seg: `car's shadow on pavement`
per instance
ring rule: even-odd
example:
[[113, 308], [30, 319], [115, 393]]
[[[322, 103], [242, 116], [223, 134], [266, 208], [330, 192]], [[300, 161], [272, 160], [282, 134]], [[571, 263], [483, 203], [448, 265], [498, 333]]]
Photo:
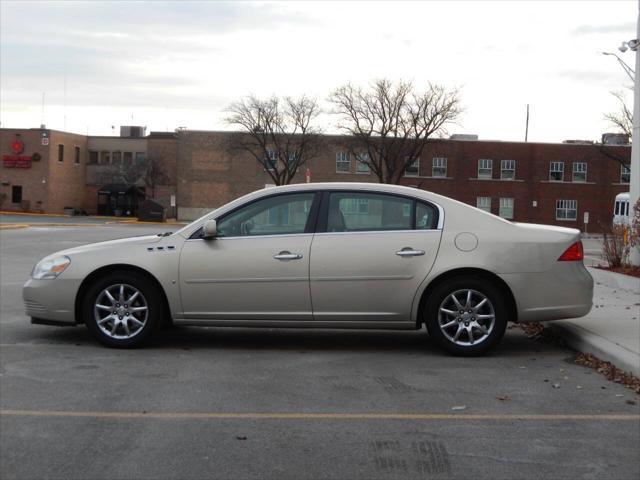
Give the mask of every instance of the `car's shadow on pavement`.
[[[417, 331], [347, 330], [323, 330], [248, 328], [177, 327], [161, 330], [143, 349], [147, 351], [179, 350], [190, 351], [219, 349], [228, 350], [294, 351], [335, 352], [397, 352], [424, 355], [446, 355], [433, 341], [424, 329]], [[39, 344], [65, 344], [69, 345], [102, 348], [90, 335], [86, 328], [80, 326], [74, 328], [39, 327], [35, 330], [23, 331], [17, 341]], [[511, 357], [558, 349], [559, 347], [549, 342], [538, 342], [529, 338], [518, 328], [509, 328], [500, 344], [486, 354], [492, 357]]]

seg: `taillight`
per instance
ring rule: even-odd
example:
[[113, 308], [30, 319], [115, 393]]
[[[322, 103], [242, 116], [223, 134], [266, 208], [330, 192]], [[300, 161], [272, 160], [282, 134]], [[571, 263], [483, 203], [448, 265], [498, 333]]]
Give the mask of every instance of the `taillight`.
[[584, 258], [583, 245], [581, 241], [578, 241], [573, 244], [565, 250], [565, 251], [558, 259], [558, 261], [582, 261]]

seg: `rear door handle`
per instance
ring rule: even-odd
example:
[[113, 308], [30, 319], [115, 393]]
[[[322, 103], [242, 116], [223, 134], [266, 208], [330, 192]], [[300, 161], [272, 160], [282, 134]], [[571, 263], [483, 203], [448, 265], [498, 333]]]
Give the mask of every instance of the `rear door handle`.
[[425, 250], [418, 250], [414, 249], [411, 247], [405, 247], [399, 251], [396, 252], [396, 255], [403, 257], [417, 256], [421, 256], [425, 254]]
[[282, 251], [272, 257], [275, 259], [280, 260], [294, 260], [303, 258], [303, 255], [301, 254], [292, 253], [288, 251]]

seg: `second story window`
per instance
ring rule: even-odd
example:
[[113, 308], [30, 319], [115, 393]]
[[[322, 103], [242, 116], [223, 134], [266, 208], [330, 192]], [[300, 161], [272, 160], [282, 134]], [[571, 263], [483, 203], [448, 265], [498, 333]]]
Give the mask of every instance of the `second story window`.
[[492, 159], [478, 159], [478, 171], [477, 178], [482, 179], [492, 179]]
[[621, 165], [620, 178], [620, 183], [629, 184], [630, 182], [630, 168], [624, 165]]
[[447, 158], [443, 157], [434, 157], [432, 161], [432, 177], [447, 177]]
[[350, 157], [348, 152], [341, 151], [336, 154], [336, 173], [350, 173], [351, 167]]
[[501, 180], [515, 180], [515, 170], [516, 164], [515, 160], [501, 160]]
[[574, 162], [572, 168], [572, 182], [586, 182], [587, 178], [587, 166], [586, 162]]
[[563, 181], [564, 177], [564, 162], [550, 162], [549, 179], [551, 181]]
[[111, 154], [112, 160], [112, 164], [115, 165], [122, 165], [122, 152], [120, 151], [113, 151]]
[[356, 169], [356, 173], [363, 174], [370, 174], [370, 165], [369, 155], [366, 153], [362, 153], [357, 156]]
[[134, 156], [136, 165], [140, 165], [144, 164], [145, 160], [145, 152], [135, 152]]
[[76, 146], [74, 148], [74, 164], [79, 165], [80, 163], [80, 147]]
[[89, 162], [87, 163], [93, 164], [98, 164], [99, 152], [90, 150], [89, 153]]
[[[419, 172], [420, 160], [419, 158], [415, 158], [411, 163], [406, 166], [404, 175], [410, 177], [415, 177], [419, 176]], [[409, 159], [405, 159], [405, 161], [407, 160]]]
[[63, 162], [64, 160], [64, 146], [63, 144], [59, 144], [58, 147], [58, 160], [59, 162]]
[[276, 152], [272, 150], [267, 150], [266, 155], [265, 163], [267, 167], [268, 170], [274, 170], [276, 169], [277, 161], [278, 157]]

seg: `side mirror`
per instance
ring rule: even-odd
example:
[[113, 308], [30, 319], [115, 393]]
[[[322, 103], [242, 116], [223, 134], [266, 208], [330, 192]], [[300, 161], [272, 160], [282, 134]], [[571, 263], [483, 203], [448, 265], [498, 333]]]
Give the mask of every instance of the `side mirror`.
[[212, 239], [216, 237], [217, 235], [217, 224], [216, 220], [208, 220], [204, 223], [203, 228], [203, 238], [206, 239]]

